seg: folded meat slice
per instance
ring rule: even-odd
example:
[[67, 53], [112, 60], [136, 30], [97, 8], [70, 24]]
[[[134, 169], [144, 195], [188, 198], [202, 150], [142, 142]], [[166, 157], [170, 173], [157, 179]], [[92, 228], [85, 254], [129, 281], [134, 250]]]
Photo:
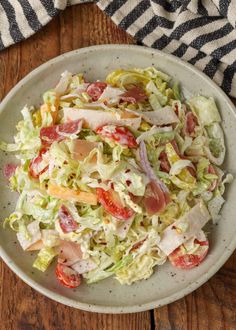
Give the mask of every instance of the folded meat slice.
[[59, 255], [58, 256], [58, 262], [68, 266], [70, 266], [81, 260], [83, 255], [79, 244], [78, 243], [62, 240], [58, 248]]
[[96, 268], [97, 266], [95, 262], [90, 258], [88, 259], [86, 259], [78, 261], [74, 264], [71, 267], [75, 270], [80, 274], [83, 274], [88, 272]]
[[161, 126], [162, 125], [168, 125], [173, 123], [177, 123], [179, 122], [179, 118], [178, 117], [174, 111], [170, 106], [166, 106], [163, 108], [161, 108], [157, 110], [151, 111], [139, 111], [127, 109], [125, 110], [127, 111], [140, 116], [149, 123], [153, 125]]
[[194, 236], [197, 235], [204, 226], [210, 219], [211, 217], [206, 206], [201, 201], [191, 209], [191, 210], [182, 217], [166, 228], [163, 233], [162, 237], [159, 243], [158, 242], [158, 246], [167, 256], [171, 253], [182, 244]]
[[[71, 149], [72, 157], [74, 160], [83, 161], [89, 154], [92, 150], [98, 146], [98, 143], [96, 142], [92, 142], [87, 140], [75, 139], [77, 140], [73, 140]], [[96, 157], [97, 156], [93, 157], [92, 162], [96, 162]]]
[[136, 118], [126, 118], [122, 119], [120, 115], [114, 112], [110, 112], [98, 110], [84, 109], [69, 108], [65, 108], [63, 109], [65, 121], [74, 121], [76, 120], [83, 119], [85, 124], [90, 128], [95, 131], [97, 128], [102, 126], [106, 124], [112, 124], [116, 125], [127, 126], [134, 129], [138, 129], [141, 123], [141, 119], [140, 117]]

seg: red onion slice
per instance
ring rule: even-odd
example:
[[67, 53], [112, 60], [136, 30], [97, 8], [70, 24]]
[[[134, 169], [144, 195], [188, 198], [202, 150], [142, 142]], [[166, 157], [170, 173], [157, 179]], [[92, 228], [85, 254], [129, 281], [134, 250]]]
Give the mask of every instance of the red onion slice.
[[159, 185], [161, 189], [162, 189], [164, 193], [169, 194], [169, 190], [167, 186], [157, 177], [152, 168], [148, 159], [146, 147], [146, 146], [143, 140], [142, 142], [141, 140], [140, 145], [139, 153], [140, 157], [140, 161], [143, 169], [146, 173], [149, 179]]

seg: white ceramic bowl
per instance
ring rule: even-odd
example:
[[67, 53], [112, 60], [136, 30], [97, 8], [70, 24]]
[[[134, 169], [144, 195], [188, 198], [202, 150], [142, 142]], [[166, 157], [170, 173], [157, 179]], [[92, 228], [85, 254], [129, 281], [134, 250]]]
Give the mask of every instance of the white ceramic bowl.
[[[236, 247], [236, 231], [235, 220], [236, 206], [235, 202], [236, 190], [236, 184], [234, 181], [228, 188], [225, 196], [227, 200], [222, 212], [222, 217], [218, 225], [211, 228], [210, 241], [210, 251], [208, 256], [202, 264], [194, 269], [185, 271], [175, 269], [168, 263], [158, 268], [153, 275], [148, 279], [129, 286], [121, 286], [115, 279], [107, 279], [96, 284], [90, 285], [83, 284], [76, 290], [66, 289], [59, 285], [54, 275], [54, 266], [48, 272], [42, 273], [32, 268], [32, 263], [35, 256], [22, 251], [18, 244], [14, 233], [0, 227], [0, 255], [9, 267], [24, 281], [35, 289], [48, 297], [64, 304], [88, 311], [108, 313], [121, 313], [136, 312], [151, 309], [174, 301], [193, 291], [206, 281], [224, 264]], [[224, 167], [232, 173], [236, 173], [236, 119], [234, 106], [226, 95], [207, 77], [192, 66], [183, 62], [177, 58], [155, 50], [137, 46], [117, 45], [91, 47], [73, 51], [51, 60], [33, 71], [15, 86], [2, 102], [0, 106], [1, 139], [11, 141], [15, 130], [15, 126], [20, 117], [20, 110], [26, 104], [30, 105], [39, 103], [43, 92], [55, 85], [63, 71], [68, 70], [74, 73], [83, 72], [89, 80], [103, 79], [107, 73], [117, 68], [144, 67], [153, 65], [180, 81], [185, 94], [200, 94], [214, 97], [219, 107], [223, 120], [223, 126], [226, 138], [227, 148], [227, 155]], [[6, 181], [1, 175], [1, 193], [0, 197], [1, 219], [13, 211], [17, 196], [9, 191], [6, 185]], [[13, 158], [3, 152], [0, 158], [1, 167]]]

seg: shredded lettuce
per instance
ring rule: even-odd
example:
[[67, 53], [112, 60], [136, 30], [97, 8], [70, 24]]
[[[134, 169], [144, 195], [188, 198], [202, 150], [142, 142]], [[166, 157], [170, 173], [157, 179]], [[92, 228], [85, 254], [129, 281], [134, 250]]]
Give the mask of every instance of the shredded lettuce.
[[181, 96], [180, 92], [179, 83], [177, 82], [175, 82], [172, 89], [173, 89], [174, 96], [176, 100], [181, 100]]
[[225, 155], [225, 148], [224, 137], [222, 129], [219, 124], [220, 123], [214, 123], [207, 127], [206, 126], [207, 133], [209, 137], [209, 141], [208, 146], [205, 146], [205, 152], [209, 158], [213, 163], [217, 165], [221, 165], [223, 163]]
[[225, 201], [223, 197], [221, 195], [217, 195], [208, 202], [208, 209], [211, 215], [214, 224], [215, 223], [219, 220], [219, 214], [222, 207]]
[[45, 272], [53, 260], [57, 253], [53, 248], [47, 247], [45, 247], [41, 249], [36, 259], [33, 264], [33, 267], [43, 272]]
[[143, 255], [138, 257], [129, 264], [121, 269], [116, 273], [116, 279], [122, 284], [127, 284], [129, 285], [139, 280], [149, 278], [153, 272], [153, 268], [157, 263], [155, 259], [152, 256], [148, 255]]
[[[225, 184], [231, 182], [233, 177], [218, 167], [223, 163], [226, 149], [220, 114], [212, 97], [195, 96], [185, 100], [178, 82], [172, 82], [170, 76], [152, 67], [147, 68], [118, 69], [110, 73], [103, 82], [87, 83], [82, 73], [74, 75], [67, 71], [62, 74], [58, 84], [44, 93], [41, 106], [35, 109], [25, 106], [22, 111], [22, 119], [17, 125], [13, 143], [0, 142], [0, 150], [11, 152], [19, 159], [17, 168], [9, 180], [10, 189], [19, 193], [15, 211], [4, 220], [4, 225], [15, 231], [21, 247], [26, 251], [40, 250], [32, 266], [45, 272], [59, 252], [59, 259], [83, 277], [88, 284], [97, 282], [112, 276], [122, 284], [130, 284], [150, 277], [156, 267], [165, 263], [169, 252], [178, 247], [185, 254], [197, 255], [207, 249], [196, 242], [207, 239], [201, 229], [210, 218], [216, 222], [224, 202]], [[41, 131], [46, 126], [50, 137], [46, 146], [40, 137]], [[164, 204], [157, 213], [149, 214], [149, 204]], [[73, 130], [76, 120], [81, 120], [81, 132]], [[112, 128], [104, 134], [100, 128], [105, 124]], [[143, 157], [140, 145], [146, 145], [147, 157]], [[190, 111], [194, 114], [196, 120], [191, 121]], [[122, 97], [124, 93], [131, 93], [129, 97]], [[63, 124], [58, 131], [58, 124]]]
[[[167, 96], [163, 95], [164, 94], [160, 92], [153, 81], [149, 81], [149, 82], [146, 86], [146, 91], [151, 94], [156, 95], [154, 96], [158, 99], [157, 100], [161, 106], [165, 106], [167, 103]], [[152, 109], [155, 110], [157, 109]]]
[[14, 136], [15, 142], [14, 144], [7, 144], [4, 142], [0, 142], [0, 149], [9, 152], [15, 152], [19, 159], [25, 160], [33, 158], [35, 154], [39, 149], [41, 145], [41, 141], [39, 135], [39, 128], [34, 126], [31, 114], [29, 108], [25, 106], [21, 112], [23, 116], [23, 120], [18, 123], [16, 127], [18, 133]]
[[221, 122], [221, 120], [220, 115], [215, 102], [213, 98], [212, 97], [208, 98], [201, 96], [196, 96], [189, 100], [188, 103], [195, 113], [200, 122], [203, 126], [207, 126], [212, 124], [213, 123], [217, 122]]

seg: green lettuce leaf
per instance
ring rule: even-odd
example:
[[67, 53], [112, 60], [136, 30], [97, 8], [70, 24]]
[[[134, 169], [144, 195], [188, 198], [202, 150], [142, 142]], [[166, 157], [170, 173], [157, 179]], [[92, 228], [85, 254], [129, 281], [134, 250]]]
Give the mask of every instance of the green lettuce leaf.
[[188, 103], [196, 115], [198, 119], [203, 126], [207, 126], [210, 125], [215, 122], [220, 122], [221, 120], [220, 115], [214, 100], [212, 97], [208, 98], [201, 96], [197, 96], [192, 98], [188, 101]]
[[47, 247], [45, 247], [41, 249], [36, 259], [33, 264], [33, 267], [43, 272], [46, 271], [49, 266], [53, 260], [57, 253], [53, 248]]

